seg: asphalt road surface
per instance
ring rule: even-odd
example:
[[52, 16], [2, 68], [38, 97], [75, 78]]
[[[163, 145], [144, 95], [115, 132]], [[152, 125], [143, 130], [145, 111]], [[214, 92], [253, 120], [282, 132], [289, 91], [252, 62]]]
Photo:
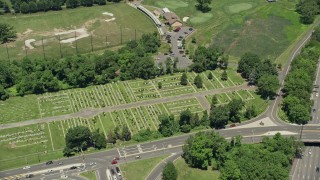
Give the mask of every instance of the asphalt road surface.
[[[46, 172], [55, 167], [58, 162], [62, 162], [66, 165], [73, 165], [77, 163], [85, 163], [86, 165], [85, 170], [82, 166], [74, 170], [67, 169], [63, 169], [63, 172], [71, 176], [81, 171], [88, 170], [106, 169], [110, 165], [114, 157], [120, 157], [119, 163], [125, 163], [137, 160], [135, 157], [139, 154], [143, 159], [145, 158], [159, 156], [164, 154], [181, 152], [181, 148], [185, 141], [191, 134], [187, 134], [185, 135], [173, 137], [151, 142], [119, 148], [97, 153], [80, 156], [72, 157], [56, 161], [51, 165], [46, 165], [43, 163], [33, 166], [29, 169], [25, 170], [21, 168], [0, 172], [0, 178], [8, 177], [12, 178], [17, 177], [23, 177], [27, 174], [36, 174], [33, 179], [53, 179], [56, 177], [61, 176], [62, 172], [58, 171], [50, 173], [43, 173], [37, 174], [38, 171], [42, 171]], [[300, 137], [301, 130], [301, 126], [296, 126], [288, 125], [286, 126], [260, 127], [253, 128], [233, 129], [232, 128], [220, 130], [218, 132], [227, 139], [237, 135], [243, 135], [243, 143], [258, 143], [263, 136], [273, 136], [276, 131], [290, 132], [290, 136]], [[302, 133], [302, 140], [315, 139], [320, 139], [320, 127], [316, 126], [304, 126]], [[98, 163], [94, 166], [88, 165], [92, 162]]]
[[293, 165], [293, 167], [290, 174], [290, 178], [293, 180], [320, 180], [320, 172], [319, 172], [315, 169], [320, 166], [320, 147], [318, 146], [307, 146], [305, 150], [301, 159], [296, 159]]
[[[312, 99], [314, 100], [314, 104], [312, 108], [312, 120], [308, 123], [311, 124], [320, 124], [320, 95], [319, 97], [320, 91], [319, 87], [320, 85], [320, 65], [319, 65], [317, 71], [316, 79], [314, 83], [314, 91], [312, 95]], [[319, 60], [319, 64], [320, 64], [320, 58]]]

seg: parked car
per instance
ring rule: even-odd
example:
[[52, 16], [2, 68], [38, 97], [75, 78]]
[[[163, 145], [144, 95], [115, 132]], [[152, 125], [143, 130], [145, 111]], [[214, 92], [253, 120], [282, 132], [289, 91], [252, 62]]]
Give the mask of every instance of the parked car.
[[23, 170], [30, 169], [30, 166], [26, 166], [22, 168], [25, 169]]
[[135, 159], [141, 159], [141, 157], [142, 156], [139, 155], [135, 156]]
[[76, 166], [72, 166], [71, 168], [70, 166], [70, 170], [73, 170], [78, 168]]
[[230, 127], [236, 127], [236, 124], [231, 124]]
[[32, 174], [28, 174], [27, 173], [26, 178], [31, 178], [35, 176]]
[[174, 31], [175, 32], [179, 32], [181, 29], [181, 27], [177, 27]]
[[96, 162], [92, 162], [88, 165], [92, 166], [96, 165]]
[[56, 164], [59, 166], [64, 164], [62, 163], [64, 162], [60, 162]]
[[120, 168], [118, 167], [116, 167], [116, 171], [118, 176], [122, 176], [120, 170]]
[[51, 169], [47, 171], [49, 172], [47, 173], [50, 173], [54, 171]]
[[115, 170], [111, 168], [110, 171], [112, 175], [115, 175]]
[[193, 28], [189, 28], [189, 31], [193, 31]]
[[46, 166], [47, 165], [53, 164], [53, 161], [50, 161], [46, 162]]
[[117, 160], [113, 159], [115, 160], [112, 160], [111, 164], [117, 164]]

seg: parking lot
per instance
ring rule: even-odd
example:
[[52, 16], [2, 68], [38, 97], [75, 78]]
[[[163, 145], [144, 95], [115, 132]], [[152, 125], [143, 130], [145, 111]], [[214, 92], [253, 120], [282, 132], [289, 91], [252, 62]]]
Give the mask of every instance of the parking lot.
[[181, 29], [179, 31], [175, 32], [166, 32], [166, 36], [165, 36], [168, 43], [170, 43], [171, 47], [171, 52], [169, 52], [166, 54], [159, 54], [156, 58], [158, 63], [162, 62], [161, 63], [165, 64], [166, 59], [170, 56], [173, 61], [175, 59], [173, 58], [178, 58], [177, 68], [185, 68], [192, 64], [192, 62], [188, 57], [188, 56], [182, 46], [182, 41], [194, 31], [194, 29], [189, 27], [181, 27]]

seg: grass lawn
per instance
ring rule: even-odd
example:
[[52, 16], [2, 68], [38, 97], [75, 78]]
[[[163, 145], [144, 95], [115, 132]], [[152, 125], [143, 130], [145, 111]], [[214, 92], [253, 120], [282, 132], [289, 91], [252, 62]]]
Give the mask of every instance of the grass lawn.
[[146, 178], [146, 177], [151, 171], [159, 162], [167, 157], [168, 157], [168, 155], [164, 155], [162, 156], [153, 158], [145, 159], [133, 162], [126, 164], [121, 164], [120, 166], [121, 170], [123, 173], [124, 178], [128, 180], [141, 180]]
[[211, 44], [219, 46], [225, 49], [228, 54], [235, 57], [239, 57], [246, 52], [251, 52], [256, 53], [265, 58], [269, 58], [274, 60], [281, 54], [306, 30], [307, 26], [300, 24], [299, 20], [299, 16], [295, 11], [295, 5], [296, 1], [288, 0], [278, 1], [275, 3], [269, 3], [263, 0], [230, 0], [212, 1], [211, 6], [212, 10], [207, 13], [202, 13], [195, 8], [196, 0], [144, 0], [144, 4], [155, 6], [163, 8], [166, 7], [173, 11], [181, 18], [188, 16], [190, 18], [187, 24], [194, 27], [197, 31], [191, 36], [197, 38], [197, 45], [191, 43], [191, 38], [187, 39], [187, 47], [191, 52], [199, 45], [206, 45]]
[[89, 171], [81, 173], [80, 172], [80, 176], [82, 176], [88, 179], [89, 180], [97, 180], [96, 171]]
[[[60, 58], [60, 53], [59, 38], [55, 33], [82, 28], [86, 29], [88, 36], [84, 38], [77, 40], [77, 43], [61, 43], [62, 54], [65, 56], [77, 53], [76, 52], [76, 45], [78, 48], [78, 53], [86, 53], [91, 51], [91, 34], [94, 50], [98, 50], [106, 47], [106, 41], [108, 41], [108, 45], [111, 46], [120, 45], [121, 41], [120, 35], [122, 30], [122, 43], [138, 38], [144, 33], [157, 31], [151, 20], [142, 13], [124, 3], [109, 3], [104, 6], [82, 7], [74, 9], [64, 9], [60, 11], [51, 11], [44, 13], [43, 12], [31, 14], [19, 14], [15, 16], [7, 14], [0, 17], [0, 22], [10, 22], [10, 23], [18, 33], [18, 37], [16, 41], [8, 44], [8, 48], [11, 59], [22, 59], [25, 55], [25, 50], [24, 41], [30, 39], [35, 39], [35, 42], [30, 42], [34, 49], [27, 48], [28, 57], [43, 57], [42, 44], [42, 37], [46, 56], [47, 57], [51, 57]], [[4, 44], [0, 46], [0, 57], [7, 59], [7, 54], [5, 45]], [[74, 38], [74, 32], [60, 35], [60, 40], [64, 40], [70, 38]], [[104, 12], [112, 13], [115, 16], [103, 15]], [[80, 36], [82, 32], [78, 32], [76, 36]], [[116, 20], [105, 22], [112, 18]]]
[[178, 172], [178, 180], [192, 180], [196, 179], [207, 180], [218, 180], [219, 174], [219, 172], [217, 171], [213, 171], [209, 166], [208, 170], [202, 170], [194, 168], [189, 167], [185, 162], [183, 158], [180, 158], [174, 162], [174, 164]]

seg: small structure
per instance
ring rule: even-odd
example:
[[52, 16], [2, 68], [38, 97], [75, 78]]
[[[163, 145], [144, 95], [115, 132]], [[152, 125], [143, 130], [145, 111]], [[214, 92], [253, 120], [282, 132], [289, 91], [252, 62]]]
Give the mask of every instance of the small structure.
[[175, 13], [171, 12], [167, 12], [163, 14], [164, 19], [166, 20], [166, 24], [172, 27], [181, 27], [182, 25], [181, 21], [177, 15]]
[[164, 15], [164, 13], [169, 13], [171, 11], [167, 8], [163, 8], [162, 10]]
[[161, 14], [162, 13], [158, 10], [154, 10], [153, 13], [157, 18], [159, 18]]

